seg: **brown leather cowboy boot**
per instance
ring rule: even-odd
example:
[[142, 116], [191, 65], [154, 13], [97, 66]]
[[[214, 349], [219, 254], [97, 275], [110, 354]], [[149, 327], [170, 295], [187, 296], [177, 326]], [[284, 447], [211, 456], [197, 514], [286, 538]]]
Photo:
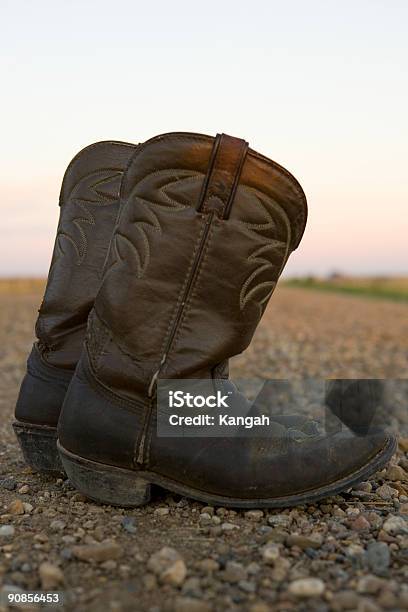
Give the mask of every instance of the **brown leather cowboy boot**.
[[[240, 507], [274, 507], [309, 501], [346, 488], [374, 471], [388, 459], [394, 448], [394, 440], [380, 432], [363, 438], [354, 436], [350, 430], [300, 440], [283, 435], [266, 437], [166, 437], [157, 434], [157, 383], [165, 379], [192, 379], [224, 384], [227, 359], [247, 348], [290, 252], [299, 245], [306, 223], [306, 201], [302, 189], [292, 175], [276, 163], [248, 148], [245, 141], [223, 135], [215, 138], [197, 134], [176, 133], [159, 136], [139, 146], [122, 180], [120, 217], [110, 247], [103, 282], [90, 315], [86, 345], [67, 394], [58, 426], [60, 455], [69, 478], [83, 494], [103, 502], [125, 506], [139, 505], [149, 500], [151, 483], [205, 502]], [[237, 410], [247, 411], [243, 397], [230, 389]]]
[[102, 269], [117, 216], [119, 201], [119, 190], [123, 173], [130, 157], [135, 152], [135, 146], [127, 143], [105, 141], [94, 144], [82, 150], [70, 163], [64, 176], [60, 197], [61, 212], [51, 265], [44, 297], [36, 324], [37, 338], [27, 362], [27, 372], [22, 383], [15, 411], [16, 420], [13, 424], [27, 464], [40, 471], [62, 471], [56, 446], [56, 427], [65, 394], [82, 349], [88, 315], [100, 284]]

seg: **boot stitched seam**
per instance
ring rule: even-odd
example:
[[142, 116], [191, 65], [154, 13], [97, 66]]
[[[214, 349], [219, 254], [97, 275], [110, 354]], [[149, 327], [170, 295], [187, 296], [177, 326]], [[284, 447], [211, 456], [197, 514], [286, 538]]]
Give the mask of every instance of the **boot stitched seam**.
[[169, 355], [177, 348], [181, 333], [185, 326], [185, 322], [188, 315], [191, 311], [191, 304], [196, 295], [197, 287], [199, 283], [201, 275], [207, 261], [208, 257], [209, 246], [212, 238], [214, 227], [213, 223], [217, 223], [215, 217], [209, 230], [202, 258], [200, 262], [198, 271], [189, 295], [186, 301], [182, 315], [179, 322], [179, 326], [170, 348]]
[[[176, 307], [171, 318], [161, 351], [162, 359], [173, 325], [175, 324], [178, 310], [192, 271], [198, 249], [200, 246], [203, 234], [206, 230], [206, 224], [204, 223], [200, 232], [194, 248], [190, 264], [188, 269], [176, 303]], [[151, 441], [153, 433], [153, 429], [151, 421], [151, 413], [155, 406], [152, 405], [148, 415], [145, 417], [150, 419], [145, 438], [144, 462], [148, 464], [150, 460]], [[212, 228], [210, 228], [204, 248], [205, 250], [201, 259], [196, 277], [193, 281], [193, 286], [187, 299], [190, 300], [199, 277], [205, 258]], [[179, 327], [169, 349], [170, 354], [177, 342], [177, 338], [184, 319], [186, 310], [188, 308], [186, 300], [179, 323]], [[140, 445], [140, 439], [135, 446], [134, 462], [136, 463]]]
[[[177, 300], [173, 309], [172, 314], [170, 318], [169, 324], [165, 333], [164, 339], [160, 351], [160, 363], [163, 356], [170, 336], [171, 330], [176, 320], [177, 314], [179, 307], [190, 277], [195, 260], [196, 255], [202, 239], [202, 237], [205, 231], [205, 224], [204, 222], [199, 232], [198, 237], [194, 246], [191, 258], [184, 280], [178, 295]], [[205, 215], [198, 214], [205, 222]]]

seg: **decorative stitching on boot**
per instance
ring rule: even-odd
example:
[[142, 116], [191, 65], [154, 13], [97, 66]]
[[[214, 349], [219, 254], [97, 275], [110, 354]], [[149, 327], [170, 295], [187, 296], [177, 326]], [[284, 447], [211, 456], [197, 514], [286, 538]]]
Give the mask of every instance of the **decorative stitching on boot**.
[[[257, 301], [262, 313], [266, 304], [276, 285], [278, 279], [289, 255], [292, 233], [289, 219], [283, 208], [275, 201], [263, 194], [261, 198], [258, 191], [251, 187], [243, 186], [243, 189], [255, 196], [258, 208], [261, 208], [266, 216], [266, 223], [255, 223], [247, 222], [237, 219], [236, 222], [242, 224], [251, 233], [257, 235], [261, 232], [267, 230], [276, 230], [276, 223], [271, 212], [267, 207], [268, 205], [278, 214], [285, 224], [286, 230], [286, 241], [265, 237], [264, 242], [246, 259], [249, 264], [257, 264], [256, 269], [251, 272], [242, 286], [239, 297], [240, 309], [243, 310], [248, 302], [252, 300], [259, 290], [267, 290], [264, 296]], [[264, 255], [282, 245], [285, 249], [280, 268], [276, 271], [276, 265]], [[252, 287], [250, 286], [257, 277], [270, 268], [272, 279], [267, 281], [263, 281]], [[271, 272], [275, 269], [274, 273]]]
[[[202, 179], [203, 174], [191, 171], [170, 168], [164, 170], [154, 171], [142, 178], [132, 190], [127, 199], [127, 207], [132, 206], [133, 210], [137, 210], [137, 218], [131, 221], [131, 225], [135, 227], [138, 233], [136, 237], [130, 237], [124, 233], [130, 222], [120, 222], [113, 238], [113, 260], [105, 272], [105, 278], [117, 263], [124, 259], [120, 253], [120, 244], [123, 240], [129, 245], [137, 263], [137, 277], [142, 278], [150, 262], [151, 252], [149, 237], [152, 233], [162, 234], [162, 228], [158, 214], [151, 209], [158, 206], [159, 211], [164, 210], [169, 213], [181, 212], [187, 208], [191, 208], [191, 204], [184, 203], [173, 198], [167, 193], [167, 189], [182, 182], [195, 181]], [[161, 197], [163, 201], [155, 201], [134, 193], [136, 189], [140, 189], [142, 184], [153, 177], [159, 178], [163, 176], [177, 180], [170, 180], [156, 190]], [[141, 249], [138, 243], [138, 235], [141, 240]], [[148, 218], [143, 220], [143, 214]], [[185, 172], [189, 176], [182, 176]], [[122, 230], [121, 225], [125, 226]]]
[[[88, 249], [88, 240], [83, 225], [95, 226], [96, 222], [94, 216], [87, 206], [94, 205], [100, 207], [108, 206], [118, 201], [119, 195], [120, 180], [123, 174], [123, 171], [111, 168], [107, 168], [92, 172], [82, 177], [72, 188], [63, 206], [63, 210], [70, 205], [78, 206], [84, 215], [65, 220], [64, 216], [69, 215], [69, 208], [62, 216], [57, 234], [55, 245], [55, 251], [52, 263], [50, 269], [50, 274], [57, 261], [65, 254], [61, 243], [61, 239], [68, 240], [73, 246], [77, 256], [77, 265], [81, 265], [86, 257]], [[114, 195], [101, 191], [100, 186], [113, 181], [117, 181], [117, 193]], [[79, 241], [69, 232], [62, 228], [74, 225], [74, 231], [77, 231], [79, 235]], [[85, 189], [85, 194], [89, 193], [91, 197], [73, 197], [74, 193], [80, 191], [81, 187]], [[91, 184], [87, 184], [90, 179], [103, 176]]]

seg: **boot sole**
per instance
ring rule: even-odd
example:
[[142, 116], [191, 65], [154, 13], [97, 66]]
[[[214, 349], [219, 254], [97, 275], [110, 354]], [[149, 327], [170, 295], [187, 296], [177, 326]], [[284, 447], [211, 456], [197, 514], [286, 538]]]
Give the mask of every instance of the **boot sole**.
[[13, 421], [13, 428], [22, 451], [25, 462], [34, 470], [40, 472], [52, 475], [60, 475], [64, 474], [64, 469], [60, 459], [57, 447], [57, 428], [43, 425], [39, 425], [17, 421]]
[[208, 493], [186, 486], [154, 473], [146, 471], [136, 471], [108, 465], [85, 459], [70, 452], [57, 443], [58, 448], [65, 471], [73, 485], [83, 494], [93, 500], [110, 505], [125, 507], [134, 507], [142, 505], [150, 501], [151, 491], [151, 485], [157, 485], [170, 491], [205, 503], [227, 507], [246, 508], [278, 508], [298, 505], [318, 500], [341, 492], [364, 480], [380, 469], [384, 467], [396, 450], [396, 437], [390, 437], [381, 450], [363, 467], [344, 478], [319, 488], [293, 495], [275, 498], [264, 499], [244, 499], [220, 496]]

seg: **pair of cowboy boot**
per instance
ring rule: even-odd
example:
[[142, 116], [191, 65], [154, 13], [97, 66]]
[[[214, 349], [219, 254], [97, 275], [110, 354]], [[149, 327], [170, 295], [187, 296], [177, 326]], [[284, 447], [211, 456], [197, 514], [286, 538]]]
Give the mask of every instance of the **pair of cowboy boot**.
[[347, 429], [300, 440], [286, 435], [284, 426], [278, 435], [260, 437], [233, 435], [226, 437], [171, 437], [158, 435], [157, 385], [162, 380], [196, 380], [227, 388], [238, 409], [249, 415], [252, 408], [228, 381], [228, 359], [244, 350], [249, 344], [288, 257], [299, 244], [305, 228], [307, 211], [304, 193], [292, 175], [276, 163], [248, 148], [246, 141], [224, 135], [213, 138], [199, 134], [171, 133], [154, 138], [136, 147], [125, 143], [98, 143], [82, 151], [68, 167], [61, 193], [61, 218], [46, 291], [36, 327], [38, 341], [33, 348], [17, 404], [15, 428], [28, 463], [37, 469], [55, 471], [63, 467], [73, 484], [91, 499], [124, 506], [137, 506], [149, 500], [151, 483], [208, 503], [242, 507], [277, 507], [314, 500], [341, 490], [371, 474], [389, 459], [395, 448], [395, 439], [382, 431], [370, 431], [364, 438]]

